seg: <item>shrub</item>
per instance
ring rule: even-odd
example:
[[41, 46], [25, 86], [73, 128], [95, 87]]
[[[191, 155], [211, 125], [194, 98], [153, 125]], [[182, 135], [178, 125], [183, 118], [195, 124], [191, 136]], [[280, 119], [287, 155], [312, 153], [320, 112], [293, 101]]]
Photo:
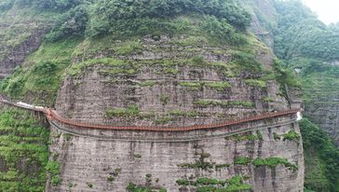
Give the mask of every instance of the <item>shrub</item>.
[[293, 130], [291, 130], [287, 133], [282, 135], [283, 137], [284, 142], [286, 140], [295, 141], [299, 141], [300, 137], [300, 135], [296, 132]]
[[84, 35], [88, 20], [88, 16], [86, 8], [83, 6], [78, 6], [65, 14], [60, 18], [58, 20], [56, 25], [53, 29], [48, 35], [47, 33], [46, 39], [50, 41], [56, 41], [61, 39], [65, 37], [76, 36], [82, 36]]
[[[213, 29], [208, 31], [208, 35], [217, 35], [215, 38], [217, 39], [221, 37], [228, 40], [235, 40], [240, 39], [231, 35], [230, 34], [236, 31], [234, 27], [240, 30], [244, 30], [250, 23], [250, 16], [247, 12], [236, 5], [233, 0], [227, 1], [219, 0], [208, 2], [201, 0], [194, 1], [186, 0], [179, 0], [175, 2], [170, 0], [154, 1], [144, 1], [138, 0], [134, 1], [122, 0], [105, 0], [97, 2], [91, 12], [91, 20], [87, 28], [86, 34], [90, 37], [97, 37], [108, 33], [112, 33], [121, 37], [142, 36], [150, 33], [154, 37], [159, 37], [162, 33], [172, 35], [180, 31], [182, 32], [186, 31], [187, 33], [188, 26], [186, 22], [170, 22], [170, 20], [179, 16], [196, 14], [209, 15], [211, 19], [206, 18], [203, 29]], [[219, 31], [213, 34], [212, 30]]]
[[110, 109], [106, 110], [105, 116], [109, 118], [116, 117], [123, 117], [128, 118], [135, 117], [139, 116], [140, 112], [139, 107], [135, 105], [131, 105], [126, 108], [122, 108]]
[[252, 159], [248, 157], [237, 157], [236, 159], [235, 157], [234, 164], [239, 165], [247, 165], [251, 163]]

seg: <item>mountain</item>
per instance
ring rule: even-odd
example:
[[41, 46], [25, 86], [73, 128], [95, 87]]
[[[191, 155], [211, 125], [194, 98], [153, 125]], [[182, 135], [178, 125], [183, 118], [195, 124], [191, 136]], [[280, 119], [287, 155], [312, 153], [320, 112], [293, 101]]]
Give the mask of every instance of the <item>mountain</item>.
[[[292, 108], [303, 90], [306, 114], [323, 129], [328, 130], [319, 115], [312, 113], [312, 107], [317, 106], [315, 100], [307, 100], [309, 94], [317, 94], [307, 81], [315, 82], [319, 72], [334, 80], [336, 57], [336, 27], [326, 27], [306, 8], [299, 3], [265, 0], [227, 1], [217, 0], [213, 1], [167, 0], [156, 1], [104, 0], [99, 1], [59, 0], [6, 0], [0, 2], [0, 46], [0, 91], [12, 99], [53, 108], [61, 116], [69, 121], [87, 124], [168, 128], [216, 124]], [[295, 117], [283, 117], [243, 124], [239, 127], [233, 126], [226, 130], [248, 127], [252, 130], [223, 135], [215, 131], [199, 131], [183, 133], [168, 133], [79, 129], [52, 124], [43, 129], [41, 124], [27, 112], [3, 106], [0, 118], [1, 135], [0, 140], [3, 146], [0, 150], [0, 191], [56, 191], [240, 191], [303, 191], [304, 167], [303, 145], [305, 146], [306, 170], [305, 187], [317, 191], [335, 191], [338, 179], [336, 172], [338, 151], [326, 134], [310, 121], [302, 120], [300, 132], [298, 123], [290, 121]], [[301, 74], [297, 75], [292, 71], [301, 68]], [[302, 144], [301, 132], [305, 140]]]

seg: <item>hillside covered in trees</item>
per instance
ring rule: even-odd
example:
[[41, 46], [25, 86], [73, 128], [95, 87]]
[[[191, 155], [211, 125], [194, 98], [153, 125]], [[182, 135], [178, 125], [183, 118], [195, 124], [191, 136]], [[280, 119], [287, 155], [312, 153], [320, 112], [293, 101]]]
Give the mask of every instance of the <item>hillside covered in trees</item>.
[[[339, 191], [339, 174], [338, 170], [339, 162], [339, 151], [333, 140], [338, 144], [336, 117], [338, 112], [329, 106], [337, 106], [338, 81], [339, 69], [336, 63], [339, 59], [339, 40], [338, 25], [332, 24], [328, 26], [318, 20], [316, 15], [298, 1], [276, 1], [275, 6], [278, 16], [276, 23], [271, 29], [273, 33], [275, 54], [283, 61], [285, 66], [293, 70], [300, 70], [298, 76], [303, 94], [303, 98], [305, 109], [305, 114], [309, 119], [304, 120], [301, 125], [304, 143], [306, 169], [305, 182], [306, 188], [316, 191]], [[329, 115], [323, 115], [328, 113]]]

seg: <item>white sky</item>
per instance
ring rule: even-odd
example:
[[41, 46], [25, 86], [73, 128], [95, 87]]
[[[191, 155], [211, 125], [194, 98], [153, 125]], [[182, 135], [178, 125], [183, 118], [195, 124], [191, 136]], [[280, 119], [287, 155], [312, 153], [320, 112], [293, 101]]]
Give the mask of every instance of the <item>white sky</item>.
[[306, 5], [320, 17], [318, 18], [327, 24], [339, 22], [339, 0], [302, 0], [304, 3]]

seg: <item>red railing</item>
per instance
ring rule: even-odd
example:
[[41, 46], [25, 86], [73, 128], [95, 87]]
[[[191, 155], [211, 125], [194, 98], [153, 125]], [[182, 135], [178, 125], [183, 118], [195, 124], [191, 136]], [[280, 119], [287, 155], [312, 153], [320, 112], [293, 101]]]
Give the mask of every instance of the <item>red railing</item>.
[[284, 111], [267, 113], [262, 114], [250, 117], [248, 117], [219, 124], [195, 125], [190, 126], [172, 127], [150, 126], [114, 126], [93, 124], [76, 122], [72, 120], [61, 117], [56, 111], [48, 108], [39, 107], [31, 105], [27, 105], [18, 103], [11, 102], [0, 97], [0, 102], [9, 105], [25, 109], [44, 113], [49, 120], [53, 120], [71, 126], [79, 128], [97, 129], [108, 130], [136, 131], [143, 131], [166, 132], [182, 132], [189, 131], [202, 130], [215, 129], [244, 123], [262, 120], [290, 115], [295, 114], [301, 110], [299, 109], [292, 109]]
[[68, 119], [62, 117], [53, 110], [47, 108], [46, 115], [49, 120], [54, 120], [67, 125], [76, 127], [81, 128], [96, 129], [111, 130], [134, 131], [143, 131], [166, 132], [180, 132], [189, 131], [202, 130], [215, 129], [239, 124], [244, 123], [262, 120], [290, 115], [295, 114], [301, 110], [298, 109], [293, 109], [285, 111], [266, 113], [259, 115], [245, 118], [226, 122], [219, 124], [195, 125], [191, 126], [173, 127], [148, 126], [117, 126], [101, 125], [84, 123], [76, 122], [72, 120]]

